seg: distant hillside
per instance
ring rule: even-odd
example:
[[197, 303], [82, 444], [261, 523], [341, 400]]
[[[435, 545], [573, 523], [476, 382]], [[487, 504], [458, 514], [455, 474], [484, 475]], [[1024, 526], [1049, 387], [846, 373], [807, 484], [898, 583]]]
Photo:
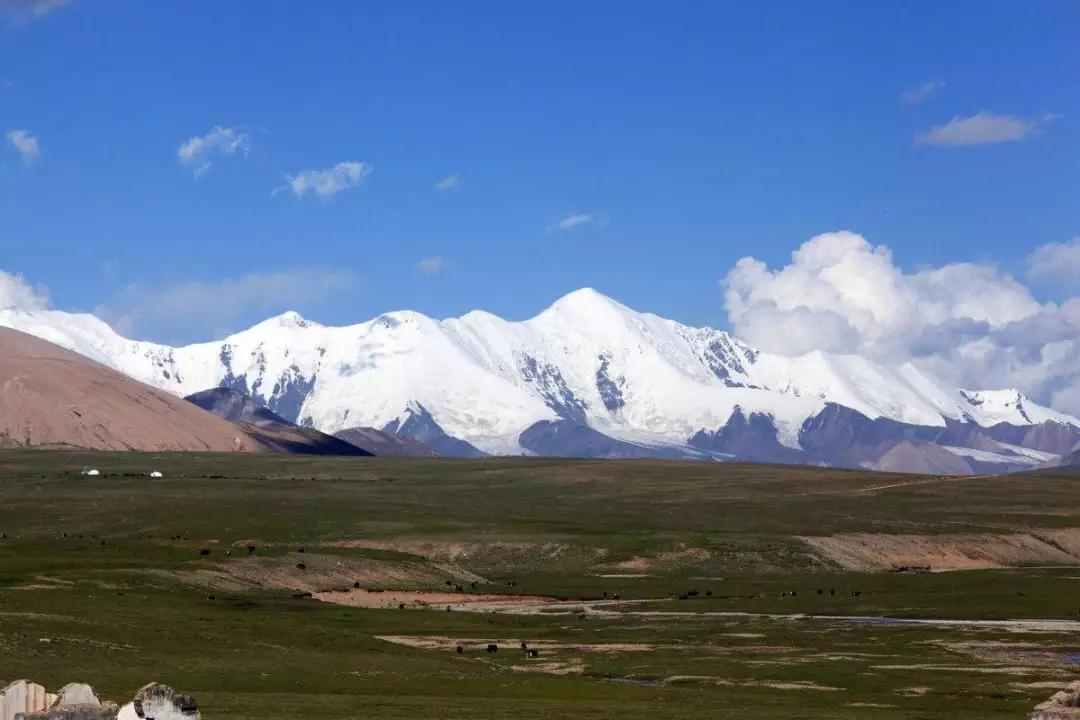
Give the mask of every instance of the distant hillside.
[[0, 328], [0, 447], [49, 448], [81, 448], [99, 450], [194, 451], [259, 451], [261, 446], [236, 427], [166, 392], [142, 383], [85, 357], [33, 336], [6, 328]]
[[396, 435], [368, 427], [357, 427], [343, 430], [334, 434], [335, 437], [368, 451], [377, 456], [384, 457], [430, 458], [440, 457], [440, 454], [427, 444], [407, 435]]
[[1070, 474], [1076, 473], [1080, 473], [1080, 443], [1070, 451], [1040, 466], [1040, 470], [1053, 471], [1064, 471]]
[[346, 441], [311, 428], [301, 427], [282, 418], [266, 408], [260, 406], [250, 397], [236, 390], [228, 388], [214, 388], [190, 395], [185, 400], [234, 425], [249, 436], [266, 451], [300, 454], [325, 455], [369, 456], [374, 454]]

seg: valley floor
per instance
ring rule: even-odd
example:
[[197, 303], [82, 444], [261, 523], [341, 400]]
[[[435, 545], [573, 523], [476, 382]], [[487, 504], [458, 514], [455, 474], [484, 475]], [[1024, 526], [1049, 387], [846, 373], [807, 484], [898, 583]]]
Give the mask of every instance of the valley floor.
[[6, 452], [0, 459], [0, 682], [28, 677], [53, 688], [81, 679], [116, 700], [154, 679], [195, 695], [206, 718], [621, 718], [1016, 718], [1080, 675], [1080, 477], [1063, 475], [941, 478], [731, 464], [493, 459], [472, 461], [217, 455]]

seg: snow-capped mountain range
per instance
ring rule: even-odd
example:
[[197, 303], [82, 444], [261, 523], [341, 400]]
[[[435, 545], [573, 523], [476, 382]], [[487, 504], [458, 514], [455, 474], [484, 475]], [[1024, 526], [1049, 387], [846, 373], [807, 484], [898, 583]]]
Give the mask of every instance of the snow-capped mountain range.
[[[219, 386], [241, 389], [282, 417], [331, 433], [357, 426], [448, 435], [488, 454], [558, 454], [703, 456], [882, 466], [883, 457], [905, 443], [917, 449], [932, 445], [939, 464], [980, 470], [985, 463], [1022, 467], [1068, 452], [1080, 438], [1080, 420], [1034, 403], [1016, 390], [971, 391], [949, 387], [908, 364], [892, 368], [859, 356], [814, 352], [797, 358], [762, 353], [721, 330], [691, 327], [629, 308], [591, 289], [570, 293], [530, 320], [511, 322], [480, 310], [442, 321], [409, 311], [391, 312], [354, 326], [327, 327], [287, 312], [219, 341], [176, 347], [123, 338], [95, 316], [51, 310], [0, 309], [0, 324], [42, 337], [181, 397]], [[825, 438], [833, 445], [837, 432], [851, 439], [842, 459], [817, 450]], [[563, 442], [586, 450], [562, 452]], [[1025, 437], [1041, 427], [1038, 441]]]

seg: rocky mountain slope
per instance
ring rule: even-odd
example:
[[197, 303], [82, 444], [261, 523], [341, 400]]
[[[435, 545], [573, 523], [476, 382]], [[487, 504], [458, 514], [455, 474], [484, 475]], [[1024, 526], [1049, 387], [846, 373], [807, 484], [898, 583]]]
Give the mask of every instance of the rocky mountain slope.
[[357, 427], [338, 431], [334, 436], [381, 457], [434, 458], [442, 456], [433, 447], [410, 436], [404, 435], [398, 435], [367, 427]]
[[248, 396], [232, 388], [215, 388], [188, 395], [185, 400], [233, 424], [268, 451], [298, 454], [359, 456], [371, 456], [373, 453], [334, 436], [323, 433], [313, 428], [297, 426], [256, 403]]
[[176, 347], [123, 339], [97, 318], [54, 311], [0, 310], [0, 323], [48, 338], [178, 396], [213, 387], [236, 388], [287, 420], [332, 434], [355, 426], [417, 437], [443, 455], [514, 454], [689, 457], [810, 463], [842, 466], [947, 467], [958, 472], [1005, 471], [1035, 466], [1071, 449], [1080, 439], [1080, 420], [1038, 405], [1015, 390], [971, 391], [949, 387], [910, 364], [890, 367], [859, 356], [815, 352], [794, 358], [760, 352], [721, 330], [693, 327], [630, 309], [590, 289], [572, 292], [532, 319], [514, 323], [480, 311], [441, 321], [408, 311], [388, 313], [358, 325], [328, 328], [288, 312], [219, 341]]
[[255, 451], [259, 449], [254, 441], [234, 426], [172, 395], [133, 379], [111, 368], [36, 337], [6, 328], [0, 328], [0, 447], [53, 448], [80, 448], [101, 450], [190, 451]]

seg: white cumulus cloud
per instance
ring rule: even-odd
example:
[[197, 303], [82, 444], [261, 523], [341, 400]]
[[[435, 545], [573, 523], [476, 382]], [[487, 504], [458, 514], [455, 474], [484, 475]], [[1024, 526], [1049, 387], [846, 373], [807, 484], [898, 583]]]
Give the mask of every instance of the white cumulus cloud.
[[13, 274], [0, 270], [0, 309], [15, 309], [31, 311], [47, 309], [50, 303], [48, 292], [44, 287], [31, 285], [21, 275]]
[[191, 168], [196, 178], [200, 176], [211, 168], [213, 159], [217, 157], [230, 157], [239, 152], [245, 154], [250, 150], [250, 137], [236, 128], [216, 126], [204, 135], [190, 138], [179, 146], [177, 154], [180, 165]]
[[[959, 262], [907, 272], [895, 264], [890, 248], [874, 245], [853, 232], [832, 232], [813, 237], [794, 252], [789, 263], [774, 269], [754, 257], [741, 258], [723, 280], [725, 306], [735, 334], [753, 345], [779, 354], [796, 355], [816, 350], [861, 354], [889, 363], [913, 362], [955, 386], [977, 388], [1016, 387], [1066, 412], [1080, 413], [1080, 317], [1080, 297], [1058, 305], [1038, 302], [1028, 287], [991, 264]], [[1040, 267], [1042, 255], [1070, 251], [1069, 243], [1032, 253], [1028, 268]]]
[[1080, 290], [1080, 236], [1068, 242], [1060, 243], [1050, 243], [1040, 246], [1030, 253], [1026, 259], [1028, 276], [1033, 280]]
[[961, 318], [998, 325], [1030, 316], [1041, 308], [1024, 286], [988, 265], [957, 263], [907, 274], [894, 265], [891, 251], [886, 246], [873, 246], [861, 236], [847, 231], [814, 236], [793, 253], [791, 263], [774, 271], [752, 256], [741, 259], [725, 279], [725, 304], [734, 327], [747, 341], [773, 351], [803, 353], [807, 347], [789, 348], [789, 336], [774, 323], [778, 315], [795, 312], [819, 328], [819, 338], [807, 340], [823, 349], [864, 352], [882, 350], [918, 334], [924, 327]]
[[36, 160], [40, 153], [40, 148], [38, 138], [32, 135], [25, 129], [10, 130], [6, 134], [6, 140], [21, 156], [25, 164], [30, 165]]
[[359, 162], [352, 161], [339, 163], [332, 167], [324, 170], [303, 170], [295, 175], [286, 177], [288, 187], [296, 197], [302, 197], [309, 193], [313, 193], [321, 197], [325, 197], [333, 195], [357, 185], [372, 172], [371, 165]]
[[957, 116], [947, 123], [933, 128], [917, 136], [916, 141], [921, 144], [946, 147], [965, 147], [1023, 141], [1042, 125], [1055, 117], [1047, 116], [1042, 122], [986, 112], [981, 112], [967, 117]]

